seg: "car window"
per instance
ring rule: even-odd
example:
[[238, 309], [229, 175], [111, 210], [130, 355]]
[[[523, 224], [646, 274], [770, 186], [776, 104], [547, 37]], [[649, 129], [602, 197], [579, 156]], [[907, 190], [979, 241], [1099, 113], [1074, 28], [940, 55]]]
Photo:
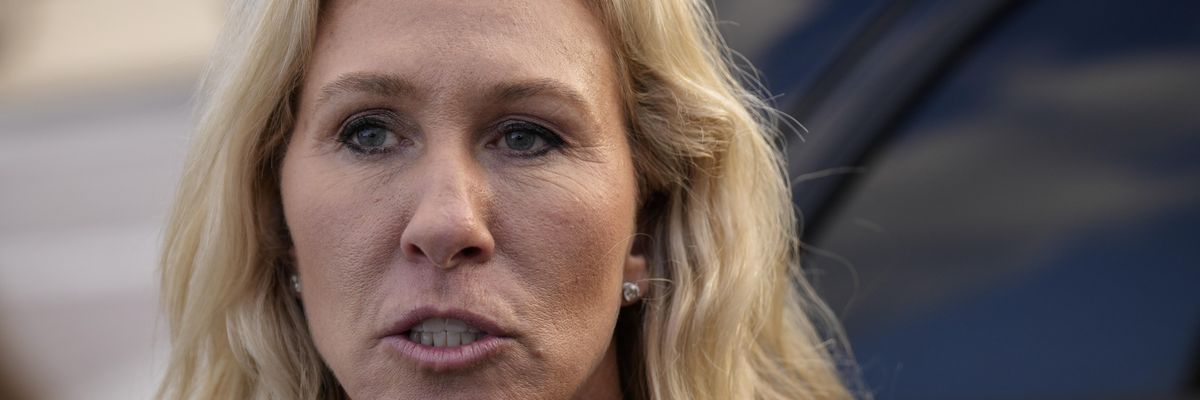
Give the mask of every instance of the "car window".
[[1144, 398], [1194, 392], [1200, 329], [1200, 99], [1200, 2], [1166, 1], [1030, 1], [982, 39], [928, 93], [863, 166], [865, 171], [839, 199], [820, 232], [815, 232], [804, 262], [819, 290], [843, 318], [869, 387], [885, 399], [1018, 398]]

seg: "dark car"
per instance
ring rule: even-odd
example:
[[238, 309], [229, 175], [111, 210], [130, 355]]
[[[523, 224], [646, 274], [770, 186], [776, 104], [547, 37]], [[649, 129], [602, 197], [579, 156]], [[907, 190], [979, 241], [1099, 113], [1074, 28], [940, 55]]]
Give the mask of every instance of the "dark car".
[[[803, 216], [804, 268], [817, 289], [844, 322], [867, 388], [878, 399], [1155, 399], [1200, 398], [1200, 1], [925, 1], [841, 0], [809, 2], [799, 11], [789, 1], [748, 3], [791, 10], [786, 30], [754, 35], [749, 21], [722, 27], [759, 70], [778, 106], [808, 129], [786, 141], [795, 204]], [[745, 2], [717, 2], [718, 20], [744, 14]]]

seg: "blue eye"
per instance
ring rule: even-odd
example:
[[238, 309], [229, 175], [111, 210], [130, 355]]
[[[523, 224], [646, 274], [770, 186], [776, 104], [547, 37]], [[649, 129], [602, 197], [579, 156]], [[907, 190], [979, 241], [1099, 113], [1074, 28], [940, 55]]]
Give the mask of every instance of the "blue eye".
[[546, 128], [531, 122], [516, 120], [503, 122], [499, 127], [504, 146], [521, 157], [534, 157], [543, 155], [551, 150], [562, 146], [563, 142], [561, 138]]
[[528, 151], [536, 146], [540, 139], [538, 136], [527, 131], [512, 131], [505, 134], [505, 143], [510, 149], [520, 151]]
[[361, 154], [381, 154], [391, 151], [399, 142], [397, 136], [387, 126], [386, 122], [374, 116], [363, 116], [349, 121], [338, 136], [338, 141], [342, 143], [352, 151]]
[[389, 132], [380, 128], [370, 127], [372, 128], [362, 129], [355, 133], [355, 138], [359, 146], [366, 148], [371, 148], [380, 147], [385, 144], [388, 137]]

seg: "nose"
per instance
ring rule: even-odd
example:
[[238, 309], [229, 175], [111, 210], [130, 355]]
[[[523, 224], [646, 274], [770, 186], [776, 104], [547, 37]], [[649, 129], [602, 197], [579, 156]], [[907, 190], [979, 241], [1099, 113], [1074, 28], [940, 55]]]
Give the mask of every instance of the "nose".
[[491, 259], [496, 244], [489, 230], [486, 215], [490, 197], [478, 178], [478, 174], [468, 161], [453, 157], [443, 157], [429, 161], [420, 172], [418, 191], [422, 192], [418, 197], [417, 207], [401, 237], [402, 250], [406, 258], [415, 264], [430, 263], [436, 267], [449, 270], [463, 264], [481, 264]]

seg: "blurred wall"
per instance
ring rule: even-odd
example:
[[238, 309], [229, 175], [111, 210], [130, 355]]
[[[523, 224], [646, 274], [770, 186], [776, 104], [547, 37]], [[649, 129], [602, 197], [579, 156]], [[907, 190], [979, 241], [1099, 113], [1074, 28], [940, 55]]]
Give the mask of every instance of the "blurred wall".
[[223, 1], [171, 0], [0, 0], [0, 375], [0, 391], [18, 391], [36, 399], [127, 399], [152, 397], [168, 350], [165, 323], [158, 317], [155, 269], [162, 228], [182, 163], [190, 122], [191, 91], [219, 29]]

